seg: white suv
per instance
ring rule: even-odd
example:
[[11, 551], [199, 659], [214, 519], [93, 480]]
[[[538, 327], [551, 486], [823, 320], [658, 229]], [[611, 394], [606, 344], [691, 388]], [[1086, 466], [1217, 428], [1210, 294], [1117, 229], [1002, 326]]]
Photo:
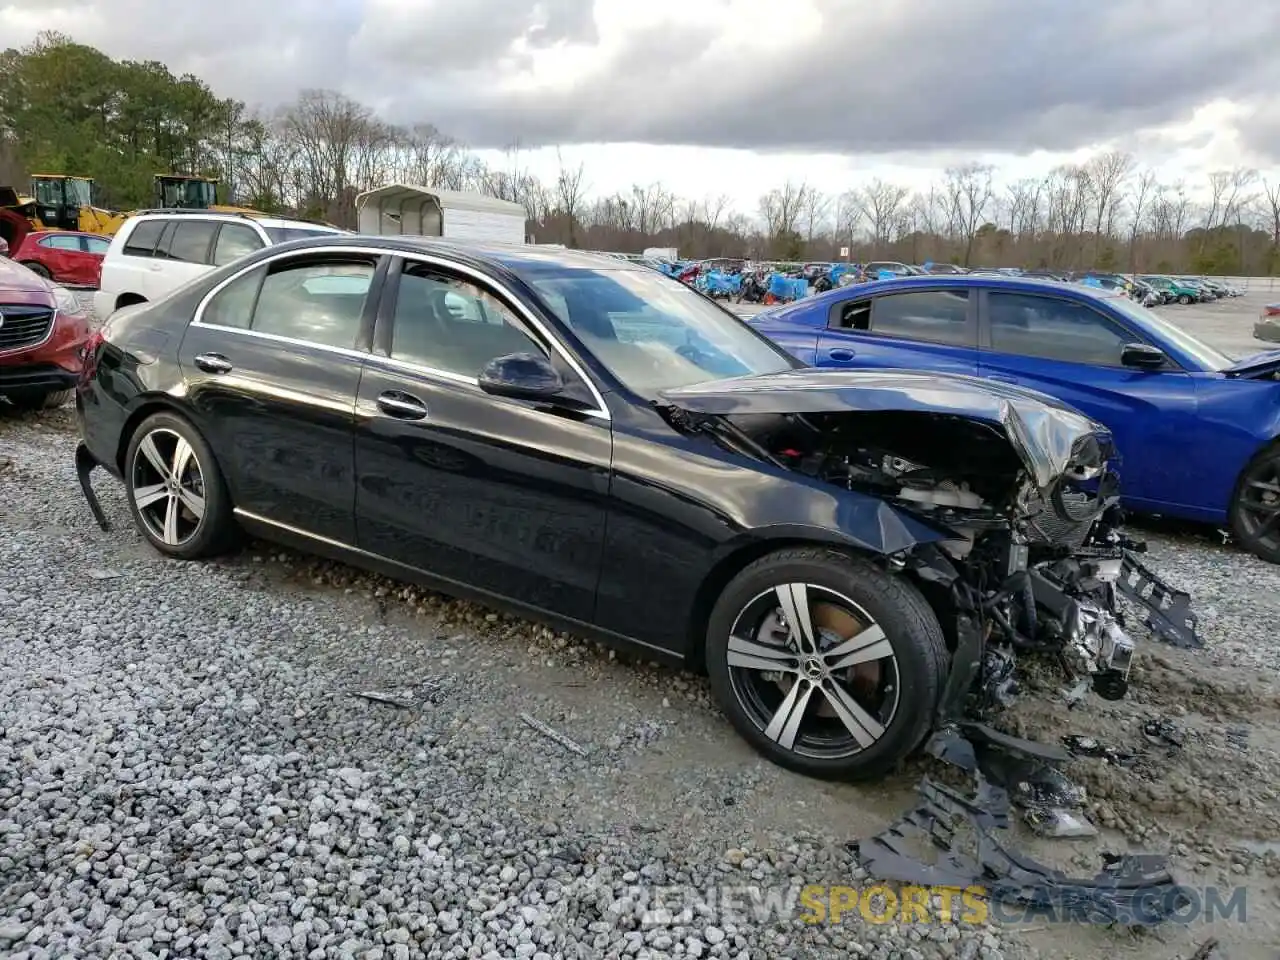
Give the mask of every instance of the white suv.
[[195, 277], [264, 247], [310, 236], [346, 232], [322, 224], [257, 215], [197, 210], [145, 210], [127, 220], [113, 237], [102, 264], [99, 289], [94, 298], [94, 312], [101, 321], [122, 306], [156, 300]]

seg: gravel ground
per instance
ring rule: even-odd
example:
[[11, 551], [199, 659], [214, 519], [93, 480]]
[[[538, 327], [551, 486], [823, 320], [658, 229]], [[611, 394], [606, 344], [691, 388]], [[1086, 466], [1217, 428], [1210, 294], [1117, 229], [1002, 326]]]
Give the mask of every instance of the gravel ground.
[[[1209, 530], [1151, 529], [1153, 566], [1194, 593], [1210, 649], [1193, 653], [1144, 645], [1130, 700], [1067, 711], [1036, 691], [1054, 681], [1033, 675], [1016, 715], [1028, 733], [1094, 732], [1119, 748], [1152, 750], [1139, 733], [1144, 719], [1171, 718], [1187, 733], [1184, 749], [1128, 769], [1082, 760], [1070, 772], [1087, 785], [1099, 841], [1021, 841], [1030, 852], [1077, 874], [1095, 871], [1099, 849], [1171, 852], [1178, 877], [1190, 885], [1244, 885], [1249, 921], [1170, 926], [1144, 936], [1080, 926], [873, 925], [856, 919], [820, 926], [702, 910], [668, 923], [640, 924], [619, 899], [635, 889], [679, 885], [696, 890], [852, 882], [843, 842], [879, 831], [909, 804], [921, 764], [873, 788], [814, 783], [762, 762], [728, 729], [700, 678], [629, 660], [545, 628], [259, 543], [217, 564], [188, 565], [159, 559], [132, 529], [118, 485], [97, 481], [114, 531], [98, 532], [78, 491], [71, 464], [74, 428], [67, 410], [22, 417], [0, 412], [0, 843], [0, 954], [12, 958], [69, 957], [804, 957], [947, 958], [1188, 957], [1210, 936], [1220, 940], [1215, 958], [1275, 957], [1280, 899], [1280, 691], [1275, 687], [1280, 571], [1223, 545]], [[526, 712], [582, 746], [581, 756], [521, 723]], [[395, 691], [405, 707], [362, 699], [363, 691]]]

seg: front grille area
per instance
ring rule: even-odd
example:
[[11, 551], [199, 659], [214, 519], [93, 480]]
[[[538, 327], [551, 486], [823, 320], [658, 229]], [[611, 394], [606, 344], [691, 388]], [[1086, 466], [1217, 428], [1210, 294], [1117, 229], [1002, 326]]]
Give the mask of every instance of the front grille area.
[[[1077, 549], [1083, 545], [1095, 523], [1092, 519], [1081, 522], [1075, 522], [1057, 515], [1049, 506], [1044, 512], [1033, 519], [1033, 539], [1041, 539], [1046, 542], [1067, 546]], [[1084, 493], [1072, 491], [1063, 493], [1062, 498], [1069, 510], [1074, 513], [1078, 511], [1082, 514], [1087, 511], [1093, 498]]]
[[54, 317], [54, 311], [48, 307], [28, 305], [10, 305], [0, 304], [0, 352], [24, 348], [39, 344], [48, 337]]

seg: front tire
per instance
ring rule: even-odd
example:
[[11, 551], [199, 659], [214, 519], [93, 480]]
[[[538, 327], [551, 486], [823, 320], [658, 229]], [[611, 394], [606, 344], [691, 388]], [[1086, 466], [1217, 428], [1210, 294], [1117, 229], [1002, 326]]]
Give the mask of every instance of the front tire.
[[1272, 445], [1254, 457], [1242, 473], [1233, 496], [1230, 511], [1231, 528], [1243, 547], [1262, 559], [1280, 565], [1280, 443]]
[[853, 555], [826, 548], [797, 548], [778, 551], [750, 564], [725, 587], [709, 618], [705, 652], [710, 684], [721, 706], [738, 733], [776, 764], [800, 773], [827, 780], [866, 780], [880, 777], [919, 746], [931, 727], [944, 683], [948, 659], [941, 627], [931, 608], [911, 583]]
[[155, 549], [167, 556], [184, 560], [202, 559], [220, 554], [234, 545], [238, 529], [234, 519], [232, 503], [213, 452], [199, 432], [185, 419], [172, 413], [157, 413], [146, 419], [132, 436], [125, 455], [124, 474], [128, 504], [138, 529]]
[[1177, 298], [1177, 302], [1182, 305], [1190, 305], [1192, 302], [1192, 297], [1186, 294], [1182, 294]]
[[52, 275], [48, 268], [37, 262], [23, 262], [22, 265], [44, 279], [48, 280], [52, 280]]

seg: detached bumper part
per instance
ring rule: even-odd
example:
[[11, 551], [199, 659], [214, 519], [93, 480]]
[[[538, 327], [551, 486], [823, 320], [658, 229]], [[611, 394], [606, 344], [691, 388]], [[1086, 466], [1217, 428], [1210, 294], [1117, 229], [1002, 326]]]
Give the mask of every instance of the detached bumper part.
[[[985, 784], [974, 801], [926, 778], [919, 787], [920, 803], [882, 834], [849, 846], [862, 867], [877, 879], [915, 885], [981, 889], [991, 902], [1017, 905], [1032, 913], [1060, 920], [1150, 928], [1175, 917], [1193, 902], [1169, 872], [1165, 858], [1147, 855], [1103, 855], [1103, 868], [1091, 878], [1075, 878], [1006, 849], [991, 833], [1009, 825], [1008, 798], [1002, 789]], [[976, 851], [969, 856], [954, 849], [957, 826], [966, 826], [976, 841]], [[931, 848], [936, 862], [928, 863], [911, 848]]]
[[1118, 591], [1146, 612], [1145, 624], [1157, 638], [1174, 646], [1203, 649], [1204, 644], [1198, 633], [1198, 617], [1191, 609], [1190, 595], [1184, 591], [1174, 590], [1140, 561], [1132, 551], [1126, 551], [1120, 577], [1117, 583]]
[[86, 499], [98, 526], [104, 531], [109, 531], [110, 527], [91, 483], [91, 474], [100, 464], [94, 457], [82, 440], [77, 445], [75, 452], [75, 464], [77, 475], [82, 492]]

